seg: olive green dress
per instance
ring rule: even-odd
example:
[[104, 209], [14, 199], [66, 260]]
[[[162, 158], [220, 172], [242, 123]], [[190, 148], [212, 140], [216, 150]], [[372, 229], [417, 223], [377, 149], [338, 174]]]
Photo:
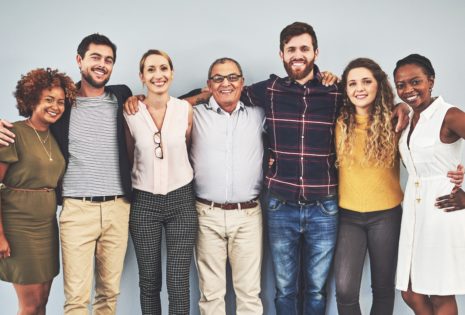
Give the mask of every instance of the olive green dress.
[[[1, 190], [1, 207], [4, 231], [6, 238], [10, 244], [11, 256], [0, 260], [0, 279], [17, 284], [30, 284], [46, 282], [54, 278], [59, 272], [58, 229], [56, 215], [56, 196], [54, 190], [44, 191], [20, 191], [6, 188]], [[47, 136], [48, 132], [38, 132], [41, 138], [46, 140], [43, 147], [34, 130], [24, 121], [15, 122], [13, 130], [16, 136], [14, 145], [0, 148], [0, 162], [10, 165], [2, 182], [8, 187], [26, 189], [56, 188], [57, 184], [63, 175], [65, 168], [65, 162], [57, 144], [51, 133]], [[51, 161], [46, 151], [50, 150], [51, 145]]]

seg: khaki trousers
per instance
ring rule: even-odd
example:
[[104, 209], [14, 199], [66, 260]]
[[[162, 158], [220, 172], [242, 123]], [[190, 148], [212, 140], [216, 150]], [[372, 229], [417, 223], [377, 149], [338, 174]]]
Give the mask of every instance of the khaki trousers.
[[260, 285], [262, 258], [262, 217], [260, 204], [255, 208], [240, 210], [224, 210], [197, 202], [196, 206], [199, 218], [198, 240], [196, 246], [196, 257], [201, 295], [199, 306], [202, 315], [225, 315], [226, 273], [226, 263], [228, 259], [232, 270], [232, 279], [236, 297], [236, 315], [258, 315], [263, 314], [263, 307], [259, 296], [261, 289]]
[[92, 281], [95, 267], [95, 295], [92, 314], [97, 315], [107, 315], [116, 313], [116, 300], [120, 292], [119, 288], [128, 238], [128, 226], [130, 205], [123, 197], [113, 201], [99, 202], [84, 201], [65, 197], [63, 204], [63, 209], [60, 214], [60, 234], [62, 254], [65, 298], [64, 313], [68, 315], [87, 315], [90, 301]]

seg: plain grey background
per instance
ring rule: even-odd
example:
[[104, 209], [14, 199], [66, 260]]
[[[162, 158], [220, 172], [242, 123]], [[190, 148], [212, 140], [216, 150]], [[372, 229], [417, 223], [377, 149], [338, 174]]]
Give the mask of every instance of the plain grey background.
[[[366, 0], [307, 1], [212, 1], [157, 1], [141, 0], [125, 1], [93, 0], [69, 1], [47, 0], [42, 1], [2, 0], [0, 7], [0, 95], [1, 117], [14, 121], [19, 119], [12, 94], [20, 75], [38, 67], [54, 67], [66, 72], [75, 80], [79, 80], [79, 72], [75, 61], [76, 49], [81, 39], [91, 33], [97, 32], [107, 35], [118, 47], [117, 59], [110, 84], [125, 83], [137, 94], [144, 93], [138, 77], [138, 63], [141, 56], [148, 48], [164, 49], [173, 59], [176, 76], [170, 93], [175, 96], [205, 84], [208, 67], [214, 59], [225, 56], [236, 58], [243, 67], [247, 84], [267, 78], [270, 73], [285, 75], [279, 56], [279, 34], [282, 28], [295, 21], [304, 21], [314, 26], [318, 37], [320, 54], [316, 63], [322, 68], [340, 75], [345, 65], [355, 57], [369, 57], [379, 62], [390, 78], [396, 61], [410, 53], [417, 52], [430, 58], [435, 68], [437, 76], [433, 94], [444, 96], [449, 103], [463, 105], [465, 98], [463, 82], [465, 47], [464, 41], [465, 19], [465, 3], [460, 0], [427, 1], [415, 0], [370, 1]], [[130, 241], [126, 258], [118, 306], [118, 314], [140, 314], [135, 255]], [[274, 315], [274, 283], [269, 257], [265, 255], [262, 296], [266, 315]], [[0, 314], [15, 314], [17, 310], [16, 296], [10, 283], [0, 282]], [[54, 281], [47, 309], [49, 315], [61, 314], [64, 297], [61, 273]], [[369, 264], [367, 259], [360, 295], [363, 312], [368, 315], [371, 302]], [[192, 263], [191, 290], [191, 314], [198, 314], [197, 302], [199, 297], [195, 267]], [[328, 314], [336, 314], [333, 278], [329, 284]], [[411, 314], [397, 291], [395, 314]], [[230, 314], [234, 314], [234, 297], [229, 293], [227, 300]], [[465, 298], [457, 297], [460, 313], [465, 312]], [[163, 314], [167, 314], [167, 295], [164, 287], [163, 296]]]

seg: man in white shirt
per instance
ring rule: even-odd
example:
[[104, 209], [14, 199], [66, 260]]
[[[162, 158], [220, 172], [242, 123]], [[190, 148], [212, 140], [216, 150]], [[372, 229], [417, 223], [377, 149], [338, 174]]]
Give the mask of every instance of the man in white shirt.
[[199, 228], [196, 249], [196, 261], [198, 269], [201, 298], [199, 304], [202, 315], [225, 315], [226, 271], [226, 260], [230, 262], [233, 284], [236, 296], [237, 315], [252, 315], [263, 314], [263, 307], [259, 296], [262, 255], [262, 220], [261, 207], [258, 198], [262, 186], [263, 136], [264, 111], [257, 107], [246, 107], [239, 101], [244, 82], [240, 65], [232, 58], [222, 58], [215, 61], [210, 67], [207, 81], [211, 96], [208, 103], [194, 107], [194, 121], [192, 135], [191, 160], [194, 171], [194, 176], [197, 199], [196, 207], [199, 215]]

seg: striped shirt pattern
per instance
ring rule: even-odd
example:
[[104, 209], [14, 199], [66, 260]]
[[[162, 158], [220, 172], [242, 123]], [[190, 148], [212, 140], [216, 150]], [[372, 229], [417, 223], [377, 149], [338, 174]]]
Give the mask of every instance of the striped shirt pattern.
[[101, 96], [95, 97], [77, 97], [76, 106], [71, 109], [69, 133], [69, 163], [63, 181], [63, 196], [67, 197], [123, 195], [119, 167], [119, 156], [117, 138], [117, 100], [115, 96], [109, 93], [105, 93]]
[[282, 78], [272, 74], [269, 79], [245, 88], [241, 100], [246, 104], [264, 107], [266, 115], [271, 154], [275, 159], [274, 165], [269, 169], [265, 182], [268, 189], [277, 196], [285, 200], [296, 201], [312, 200], [337, 193], [337, 179], [335, 165], [334, 131], [335, 121], [342, 103], [342, 97], [337, 85], [326, 87], [320, 83], [321, 77], [318, 67], [314, 65], [315, 78], [302, 85], [288, 77]]

